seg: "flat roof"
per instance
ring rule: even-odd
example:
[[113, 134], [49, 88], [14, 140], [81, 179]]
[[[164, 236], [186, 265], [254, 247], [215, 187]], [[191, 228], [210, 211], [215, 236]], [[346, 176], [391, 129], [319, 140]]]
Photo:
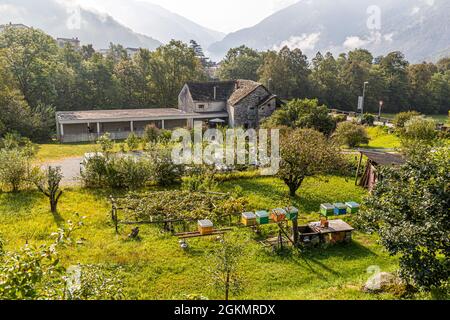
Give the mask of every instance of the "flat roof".
[[151, 108], [149, 109], [127, 109], [105, 110], [70, 111], [57, 112], [56, 115], [58, 122], [63, 123], [98, 122], [110, 122], [150, 120], [171, 119], [203, 118], [207, 118], [211, 117], [216, 118], [228, 117], [228, 112], [198, 113], [188, 113], [175, 108]]

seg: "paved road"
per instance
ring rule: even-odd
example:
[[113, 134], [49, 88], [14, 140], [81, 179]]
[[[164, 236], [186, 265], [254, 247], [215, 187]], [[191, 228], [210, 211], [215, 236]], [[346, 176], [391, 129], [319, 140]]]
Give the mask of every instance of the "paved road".
[[44, 168], [49, 166], [60, 167], [63, 175], [63, 180], [62, 178], [61, 184], [65, 186], [75, 186], [80, 185], [80, 163], [82, 160], [82, 158], [65, 158], [67, 159], [57, 160], [53, 161], [42, 164], [41, 167]]

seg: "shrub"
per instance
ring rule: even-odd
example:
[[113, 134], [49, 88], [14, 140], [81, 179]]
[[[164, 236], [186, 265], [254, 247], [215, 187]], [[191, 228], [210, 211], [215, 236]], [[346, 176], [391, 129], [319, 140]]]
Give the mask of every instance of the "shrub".
[[438, 136], [438, 132], [436, 129], [436, 124], [434, 120], [430, 118], [426, 118], [422, 116], [417, 116], [419, 117], [414, 117], [405, 123], [404, 130], [402, 134], [402, 138], [409, 139], [427, 141], [431, 141], [435, 140]]
[[30, 159], [22, 150], [16, 149], [0, 149], [0, 183], [11, 189], [14, 192], [18, 191], [23, 184], [28, 181], [30, 164]]
[[370, 140], [368, 136], [366, 129], [362, 126], [354, 123], [348, 122], [342, 122], [344, 123], [339, 123], [335, 132], [332, 137], [342, 145], [344, 144], [349, 146], [350, 148], [354, 148], [359, 146], [362, 144], [367, 144]]
[[393, 122], [397, 130], [398, 129], [400, 131], [404, 128], [405, 124], [414, 117], [416, 117], [422, 115], [418, 112], [414, 111], [409, 111], [407, 112], [403, 112], [399, 113], [394, 117]]
[[111, 139], [111, 135], [108, 133], [106, 133], [100, 137], [97, 141], [97, 144], [99, 144], [103, 153], [107, 154], [111, 152], [113, 152], [112, 151], [114, 147], [114, 143]]
[[150, 160], [150, 166], [152, 174], [153, 181], [157, 183], [160, 186], [168, 186], [181, 183], [181, 179], [183, 175], [184, 171], [184, 166], [173, 163], [171, 149], [164, 146], [155, 145], [147, 153]]
[[88, 160], [81, 175], [84, 183], [87, 187], [101, 187], [120, 188], [137, 189], [146, 185], [151, 179], [152, 175], [151, 166], [148, 158], [144, 157], [136, 158], [130, 156], [122, 157], [105, 157], [101, 155], [96, 155]]
[[346, 116], [348, 115], [340, 114], [338, 116], [337, 114], [334, 118], [334, 119], [336, 122], [337, 123], [346, 122], [348, 117]]
[[373, 115], [369, 114], [366, 113], [365, 115], [364, 113], [361, 123], [363, 125], [373, 126], [375, 121], [375, 117]]
[[139, 147], [140, 141], [139, 137], [137, 137], [135, 133], [130, 133], [126, 140], [126, 144], [128, 148], [130, 151], [134, 151], [138, 149]]
[[143, 138], [145, 142], [150, 143], [157, 143], [160, 135], [161, 133], [161, 131], [156, 125], [152, 124], [147, 126], [146, 127], [144, 130], [144, 134]]

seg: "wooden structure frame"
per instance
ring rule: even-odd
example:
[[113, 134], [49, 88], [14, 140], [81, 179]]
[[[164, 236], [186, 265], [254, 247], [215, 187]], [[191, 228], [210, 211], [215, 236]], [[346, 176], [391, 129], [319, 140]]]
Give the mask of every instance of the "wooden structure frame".
[[[381, 166], [392, 166], [401, 165], [405, 163], [404, 158], [399, 154], [381, 152], [366, 150], [359, 150], [360, 156], [355, 179], [355, 185], [361, 186], [370, 190], [372, 190], [380, 176], [379, 175], [378, 168]], [[364, 172], [360, 180], [360, 175], [362, 163], [365, 156], [368, 160], [365, 167]]]

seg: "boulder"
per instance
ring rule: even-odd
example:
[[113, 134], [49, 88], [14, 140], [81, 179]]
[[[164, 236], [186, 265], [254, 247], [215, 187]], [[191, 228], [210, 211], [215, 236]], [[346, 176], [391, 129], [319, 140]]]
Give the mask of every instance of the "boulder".
[[395, 274], [384, 272], [380, 272], [375, 274], [367, 281], [362, 290], [367, 293], [379, 293], [388, 291], [394, 287], [400, 285], [401, 281], [397, 275]]

